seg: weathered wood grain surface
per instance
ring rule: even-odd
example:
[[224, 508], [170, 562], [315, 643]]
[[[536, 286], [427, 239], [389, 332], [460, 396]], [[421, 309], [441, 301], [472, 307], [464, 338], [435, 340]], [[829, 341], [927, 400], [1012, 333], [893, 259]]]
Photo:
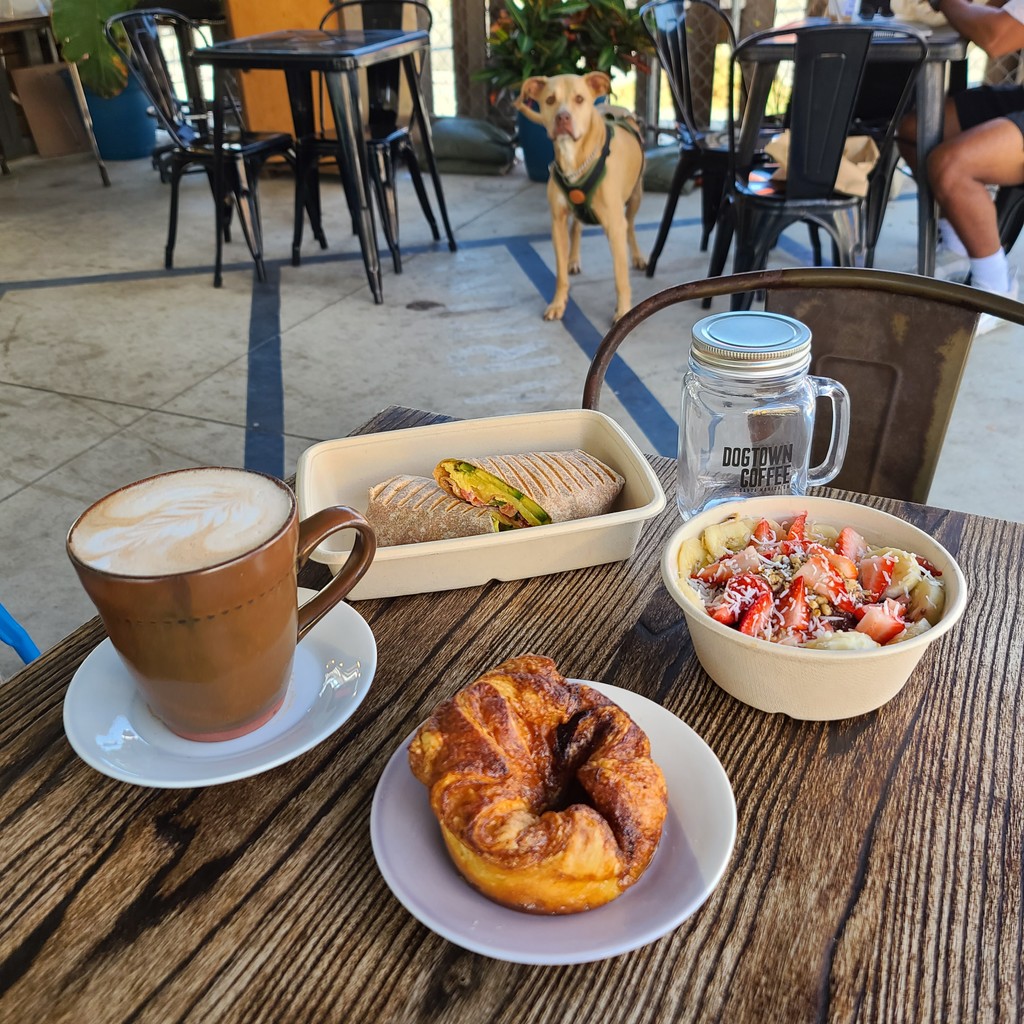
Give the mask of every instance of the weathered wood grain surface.
[[[370, 694], [353, 720], [303, 757], [258, 777], [214, 788], [165, 792], [122, 784], [94, 772], [74, 756], [61, 727], [62, 699], [73, 672], [104, 633], [93, 620], [0, 688], [0, 1020], [14, 1022], [328, 1021], [349, 1022], [605, 1022], [1018, 1021], [1022, 1019], [1024, 768], [1023, 632], [1019, 588], [1024, 572], [1024, 526], [871, 498], [935, 534], [961, 560], [973, 598], [963, 621], [933, 647], [898, 698], [876, 713], [838, 724], [801, 723], [749, 709], [718, 690], [699, 668], [680, 614], [660, 584], [657, 558], [677, 519], [673, 506], [646, 527], [631, 561], [562, 575], [446, 593], [358, 603], [379, 642], [379, 667]], [[504, 657], [528, 651], [549, 654], [567, 674], [631, 688], [662, 703], [688, 722], [715, 750], [732, 781], [738, 806], [737, 847], [723, 879], [704, 907], [673, 933], [645, 948], [602, 963], [562, 968], [513, 966], [461, 950], [422, 927], [393, 898], [375, 867], [367, 828], [374, 785], [390, 754], [435, 703]], [[387, 409], [369, 430], [428, 422], [426, 415]], [[668, 491], [673, 484], [670, 460], [654, 459]]]

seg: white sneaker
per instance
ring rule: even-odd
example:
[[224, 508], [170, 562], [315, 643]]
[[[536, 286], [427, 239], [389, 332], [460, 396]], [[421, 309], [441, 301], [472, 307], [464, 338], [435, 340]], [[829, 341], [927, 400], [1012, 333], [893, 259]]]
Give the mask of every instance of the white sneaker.
[[[1006, 323], [1002, 318], [989, 313], [983, 313], [979, 318], [974, 337], [978, 337], [988, 333]], [[1015, 300], [1019, 297], [1019, 285], [1016, 270], [1011, 268], [1008, 290], [1004, 292], [990, 292]]]

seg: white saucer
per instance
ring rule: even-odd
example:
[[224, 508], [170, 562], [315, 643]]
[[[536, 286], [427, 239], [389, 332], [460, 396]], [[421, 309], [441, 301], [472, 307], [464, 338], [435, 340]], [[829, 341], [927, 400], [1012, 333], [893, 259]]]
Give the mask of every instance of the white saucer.
[[662, 706], [636, 693], [606, 684], [589, 683], [624, 708], [648, 734], [654, 758], [666, 776], [670, 805], [660, 847], [643, 877], [617, 900], [594, 910], [566, 916], [539, 916], [506, 909], [476, 892], [457, 873], [446, 850], [424, 786], [412, 775], [408, 763], [409, 737], [392, 756], [379, 781], [371, 809], [371, 841], [379, 869], [394, 894], [415, 918], [444, 938], [468, 950], [513, 963], [552, 965], [584, 963], [618, 955], [651, 943], [676, 928], [703, 904], [722, 876], [733, 849], [736, 831], [736, 806], [730, 783], [716, 755], [692, 729]]
[[[73, 677], [65, 698], [63, 716], [66, 735], [76, 753], [97, 771], [123, 781], [156, 788], [187, 788], [214, 785], [255, 775], [294, 759], [330, 735], [352, 716], [368, 692], [376, 667], [376, 643], [368, 624], [350, 605], [341, 602], [312, 628], [296, 649], [291, 681], [283, 705], [268, 723], [245, 736], [222, 742], [189, 741], [174, 734], [151, 713], [107, 638], [89, 654]], [[299, 588], [300, 604], [316, 592]]]

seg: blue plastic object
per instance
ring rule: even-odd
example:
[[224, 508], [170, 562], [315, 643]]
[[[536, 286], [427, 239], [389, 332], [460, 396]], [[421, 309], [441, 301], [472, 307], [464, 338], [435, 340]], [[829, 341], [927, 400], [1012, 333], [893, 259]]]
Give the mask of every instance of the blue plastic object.
[[11, 646], [26, 664], [39, 656], [40, 651], [23, 627], [16, 621], [0, 603], [0, 640]]

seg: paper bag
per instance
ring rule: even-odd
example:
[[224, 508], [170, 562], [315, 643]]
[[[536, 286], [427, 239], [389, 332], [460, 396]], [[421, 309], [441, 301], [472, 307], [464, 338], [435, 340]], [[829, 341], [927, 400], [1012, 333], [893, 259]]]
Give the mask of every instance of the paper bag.
[[[851, 136], [846, 139], [834, 190], [844, 194], [863, 197], [867, 194], [869, 174], [875, 165], [880, 154], [874, 140], [867, 136]], [[790, 135], [788, 130], [774, 137], [764, 149], [772, 161], [778, 164], [778, 168], [773, 175], [774, 180], [785, 180], [787, 171]]]

